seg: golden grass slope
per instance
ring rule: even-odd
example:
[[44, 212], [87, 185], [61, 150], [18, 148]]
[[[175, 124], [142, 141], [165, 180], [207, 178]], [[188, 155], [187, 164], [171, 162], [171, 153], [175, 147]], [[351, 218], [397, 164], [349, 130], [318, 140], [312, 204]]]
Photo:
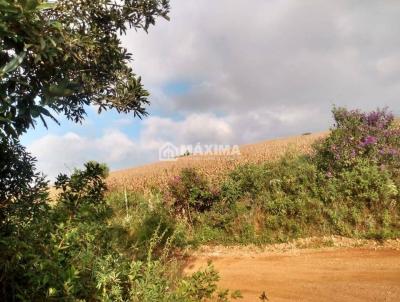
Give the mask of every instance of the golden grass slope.
[[277, 160], [289, 151], [305, 153], [310, 153], [312, 144], [316, 141], [326, 136], [329, 132], [324, 132], [307, 135], [290, 137], [271, 140], [253, 144], [240, 146], [240, 156], [231, 156], [209, 155], [205, 156], [195, 155], [177, 158], [177, 161], [160, 162], [133, 168], [112, 172], [108, 179], [108, 185], [111, 190], [124, 188], [131, 190], [145, 192], [152, 188], [158, 188], [162, 190], [167, 184], [172, 177], [178, 175], [183, 168], [192, 167], [197, 169], [202, 173], [206, 175], [212, 180], [217, 181], [236, 167], [236, 166], [247, 163], [258, 163]]

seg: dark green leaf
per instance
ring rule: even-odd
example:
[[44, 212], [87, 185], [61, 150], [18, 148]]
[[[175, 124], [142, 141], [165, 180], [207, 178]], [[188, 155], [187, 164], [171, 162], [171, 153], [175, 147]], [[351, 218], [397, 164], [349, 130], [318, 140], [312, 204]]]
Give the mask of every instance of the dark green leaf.
[[23, 61], [27, 52], [24, 51], [14, 57], [11, 61], [2, 67], [0, 71], [0, 76], [4, 76], [4, 75], [13, 71], [19, 67]]
[[43, 3], [37, 6], [39, 7], [36, 7], [40, 10], [52, 9], [53, 8], [57, 5], [56, 4], [55, 2], [52, 3], [47, 2]]

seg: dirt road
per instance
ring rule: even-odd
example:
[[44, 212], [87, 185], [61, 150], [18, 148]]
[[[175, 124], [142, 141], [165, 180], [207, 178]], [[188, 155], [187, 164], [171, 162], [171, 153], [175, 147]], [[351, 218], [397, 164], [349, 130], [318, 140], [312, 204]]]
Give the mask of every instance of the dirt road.
[[260, 301], [259, 296], [264, 290], [270, 302], [289, 301], [349, 301], [353, 302], [384, 301], [400, 301], [400, 249], [386, 248], [356, 247], [358, 248], [331, 248], [309, 249], [297, 249], [279, 252], [242, 252], [226, 248], [221, 251], [214, 251], [200, 252], [194, 255], [186, 270], [190, 271], [206, 265], [207, 261], [211, 260], [221, 276], [220, 287], [231, 289], [239, 289], [244, 297], [241, 301]]

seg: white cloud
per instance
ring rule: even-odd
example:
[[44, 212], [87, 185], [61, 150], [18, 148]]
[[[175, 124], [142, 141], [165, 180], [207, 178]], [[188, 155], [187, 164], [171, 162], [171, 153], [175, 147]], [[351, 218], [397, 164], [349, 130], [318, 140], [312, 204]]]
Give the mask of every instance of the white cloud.
[[39, 170], [44, 172], [53, 178], [60, 172], [70, 171], [81, 163], [90, 159], [90, 155], [88, 152], [88, 142], [75, 133], [68, 133], [62, 136], [47, 135], [35, 141], [30, 146], [29, 144], [28, 149], [38, 160], [38, 166]]
[[71, 132], [61, 135], [46, 135], [29, 145], [28, 149], [38, 160], [38, 169], [44, 171], [52, 180], [59, 172], [71, 172], [74, 167], [80, 167], [85, 161], [94, 160], [107, 163], [113, 169], [123, 168], [158, 160], [158, 150], [165, 142], [171, 142], [177, 145], [201, 143], [231, 143], [234, 139], [234, 133], [227, 121], [213, 115], [199, 114], [190, 116], [180, 121], [175, 121], [169, 118], [153, 117], [146, 120], [143, 124], [143, 128], [138, 139], [133, 139], [117, 129], [107, 129], [101, 136], [96, 138], [79, 135]]
[[396, 55], [389, 56], [382, 58], [377, 61], [376, 66], [378, 73], [382, 78], [387, 79], [392, 79], [397, 80], [395, 79], [399, 77], [400, 71], [400, 55], [396, 54]]
[[219, 118], [212, 114], [190, 114], [184, 119], [179, 121], [175, 121], [170, 118], [155, 117], [151, 117], [144, 122], [144, 128], [141, 135], [142, 141], [146, 141], [150, 140], [163, 142], [168, 141], [173, 142], [177, 144], [194, 143], [200, 142], [204, 143], [219, 142], [232, 142], [235, 136], [232, 128], [224, 118]]
[[80, 167], [85, 162], [91, 160], [96, 160], [100, 162], [104, 162], [112, 166], [117, 167], [121, 164], [127, 163], [132, 160], [132, 164], [139, 163], [134, 161], [139, 151], [135, 143], [124, 134], [117, 130], [105, 131], [103, 136], [96, 138], [81, 136], [75, 133], [68, 133], [64, 135], [47, 135], [35, 141], [28, 146], [28, 150], [38, 159], [38, 168], [46, 174], [53, 180], [60, 172], [69, 173], [76, 167]]

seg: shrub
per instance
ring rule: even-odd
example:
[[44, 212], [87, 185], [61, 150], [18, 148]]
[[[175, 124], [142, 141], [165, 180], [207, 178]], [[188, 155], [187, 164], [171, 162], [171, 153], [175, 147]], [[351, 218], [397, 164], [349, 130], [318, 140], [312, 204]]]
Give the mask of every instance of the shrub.
[[180, 176], [177, 176], [170, 180], [168, 187], [168, 192], [167, 199], [170, 201], [175, 212], [187, 217], [191, 220], [191, 211], [202, 212], [209, 210], [214, 202], [218, 199], [218, 191], [212, 189], [206, 178], [193, 169], [187, 168], [182, 170]]
[[353, 168], [359, 159], [364, 159], [380, 166], [385, 165], [398, 169], [400, 165], [400, 130], [395, 128], [394, 123], [394, 116], [385, 109], [366, 113], [356, 110], [349, 111], [343, 108], [334, 108], [333, 113], [335, 124], [329, 137], [315, 145], [315, 159], [319, 169], [325, 171], [329, 177], [336, 173]]
[[[326, 189], [321, 189], [322, 195], [322, 199], [326, 201], [337, 201], [339, 200], [355, 206], [356, 207], [365, 205], [370, 209], [375, 209], [376, 211], [380, 211], [388, 207], [399, 195], [398, 189], [391, 177], [391, 174], [386, 170], [366, 160], [357, 160], [351, 170], [345, 170], [339, 173], [334, 177], [328, 179], [323, 186]], [[324, 193], [328, 193], [329, 194], [324, 196]]]
[[221, 185], [221, 197], [230, 200], [237, 200], [245, 196], [248, 196], [253, 199], [261, 194], [261, 192], [269, 192], [272, 194], [278, 194], [285, 193], [295, 195], [316, 191], [317, 170], [315, 165], [310, 161], [308, 157], [298, 156], [291, 154], [286, 154], [280, 161], [271, 163], [266, 163], [259, 165], [248, 165], [240, 166], [231, 173], [225, 182]]
[[186, 245], [187, 241], [185, 229], [188, 226], [182, 221], [173, 216], [169, 210], [158, 196], [146, 196], [131, 192], [124, 192], [116, 191], [114, 192], [108, 192], [106, 200], [108, 205], [112, 208], [113, 214], [108, 220], [114, 240], [118, 241], [118, 245], [129, 250], [129, 256], [133, 256], [137, 259], [142, 259], [145, 257], [149, 247], [151, 239], [155, 234], [161, 238], [155, 248], [156, 253], [163, 249], [167, 241], [171, 241], [173, 248], [180, 248]]
[[104, 164], [102, 164], [92, 161], [84, 164], [85, 170], [76, 169], [70, 177], [64, 174], [60, 174], [57, 178], [55, 185], [56, 188], [61, 190], [59, 197], [60, 202], [66, 205], [70, 210], [74, 211], [82, 204], [91, 204], [102, 203], [104, 200], [104, 195], [107, 188], [105, 180], [108, 174], [108, 167]]
[[281, 161], [274, 163], [267, 163], [260, 165], [247, 165], [239, 167], [232, 172], [221, 186], [221, 198], [219, 202], [214, 204], [210, 211], [198, 217], [198, 223], [195, 236], [202, 242], [209, 240], [230, 243], [236, 242], [243, 243], [256, 243], [287, 240], [289, 238], [297, 237], [304, 234], [312, 234], [308, 231], [321, 221], [321, 208], [322, 204], [318, 199], [318, 174], [315, 165], [307, 158], [288, 154]]
[[221, 197], [231, 202], [237, 200], [246, 195], [254, 197], [267, 186], [266, 178], [268, 177], [268, 171], [264, 165], [247, 164], [240, 166], [230, 173], [230, 174], [226, 181], [222, 184], [221, 189]]

